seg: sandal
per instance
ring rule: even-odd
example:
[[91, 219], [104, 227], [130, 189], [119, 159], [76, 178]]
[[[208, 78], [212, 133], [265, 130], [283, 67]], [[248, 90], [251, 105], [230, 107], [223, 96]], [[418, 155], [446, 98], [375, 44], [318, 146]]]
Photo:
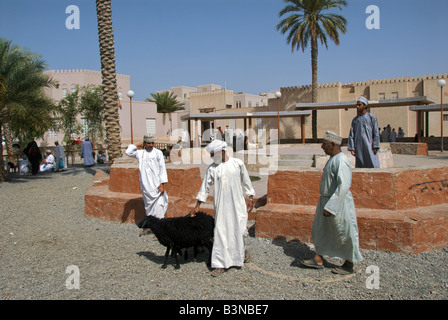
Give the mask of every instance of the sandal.
[[306, 267], [318, 269], [323, 269], [324, 267], [323, 263], [322, 265], [317, 264], [317, 262], [313, 259], [315, 258], [310, 258], [312, 259], [305, 260], [301, 260], [302, 265], [306, 266]]
[[226, 271], [224, 268], [215, 268], [211, 273], [211, 274], [213, 277], [217, 277], [222, 274]]
[[250, 262], [250, 255], [248, 251], [246, 250], [245, 249], [245, 254], [244, 263]]
[[333, 274], [346, 275], [353, 274], [354, 272], [354, 267], [348, 267], [343, 265], [335, 268], [331, 270]]

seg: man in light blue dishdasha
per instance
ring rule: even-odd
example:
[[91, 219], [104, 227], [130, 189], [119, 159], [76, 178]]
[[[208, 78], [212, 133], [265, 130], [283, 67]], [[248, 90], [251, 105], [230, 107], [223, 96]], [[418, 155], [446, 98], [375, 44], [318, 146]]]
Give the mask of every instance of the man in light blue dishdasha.
[[341, 146], [342, 138], [333, 132], [327, 131], [323, 139], [322, 148], [326, 154], [331, 156], [324, 168], [319, 188], [320, 196], [316, 210], [311, 233], [316, 252], [315, 256], [308, 260], [301, 260], [302, 264], [307, 267], [319, 269], [323, 269], [324, 265], [323, 256], [336, 257], [343, 259], [344, 263], [340, 266], [333, 269], [332, 272], [338, 274], [349, 274], [354, 272], [354, 263], [362, 261], [362, 257], [359, 248], [359, 238], [355, 207], [353, 197], [350, 191], [352, 176], [352, 168], [349, 160], [341, 150]]
[[348, 146], [347, 148], [356, 159], [356, 168], [379, 168], [380, 166], [378, 151], [380, 147], [380, 141], [378, 123], [376, 116], [367, 111], [368, 100], [364, 97], [360, 97], [357, 101], [357, 116], [352, 121], [351, 127], [348, 139]]

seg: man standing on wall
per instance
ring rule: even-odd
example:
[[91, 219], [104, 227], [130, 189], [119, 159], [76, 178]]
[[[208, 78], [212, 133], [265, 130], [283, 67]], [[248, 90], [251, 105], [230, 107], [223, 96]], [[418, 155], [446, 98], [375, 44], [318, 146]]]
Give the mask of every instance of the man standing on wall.
[[364, 97], [360, 97], [357, 101], [357, 116], [352, 121], [351, 127], [348, 140], [348, 148], [347, 148], [356, 159], [356, 168], [379, 168], [380, 166], [378, 151], [380, 147], [380, 143], [378, 123], [376, 116], [367, 111], [368, 100]]
[[146, 215], [151, 215], [161, 219], [165, 217], [168, 205], [168, 196], [165, 190], [165, 185], [168, 181], [167, 173], [163, 153], [158, 149], [154, 148], [154, 137], [145, 135], [143, 138], [142, 149], [138, 149], [138, 146], [130, 144], [125, 152], [127, 156], [136, 158], [138, 162], [140, 186], [144, 202]]

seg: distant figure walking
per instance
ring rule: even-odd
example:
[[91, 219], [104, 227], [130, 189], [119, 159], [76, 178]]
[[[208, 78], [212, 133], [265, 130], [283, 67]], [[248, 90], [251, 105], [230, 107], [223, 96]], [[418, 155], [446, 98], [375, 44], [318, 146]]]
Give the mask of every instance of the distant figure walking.
[[334, 268], [332, 272], [338, 274], [349, 274], [354, 272], [354, 262], [359, 262], [363, 260], [362, 256], [359, 249], [359, 239], [358, 230], [354, 200], [350, 190], [352, 178], [352, 168], [350, 162], [341, 150], [342, 137], [338, 136], [333, 132], [327, 131], [323, 139], [322, 148], [330, 158], [324, 168], [319, 188], [320, 196], [316, 210], [311, 233], [316, 252], [315, 256], [308, 260], [302, 260], [301, 262], [304, 266], [312, 268], [320, 269], [324, 268], [323, 260], [323, 256], [338, 257], [345, 260], [342, 266]]
[[390, 135], [390, 142], [396, 142], [397, 132], [396, 134], [395, 128], [393, 128]]
[[380, 135], [381, 139], [381, 142], [389, 142], [389, 134], [387, 130], [386, 131], [386, 127], [384, 127], [383, 130]]
[[67, 166], [65, 158], [65, 153], [63, 148], [61, 144], [60, 145], [58, 141], [55, 141], [56, 150], [55, 153], [55, 165], [56, 171], [59, 171], [61, 169], [66, 169], [67, 167]]
[[84, 141], [81, 146], [81, 153], [84, 160], [84, 166], [93, 166], [95, 165], [95, 161], [93, 155], [93, 150], [91, 142], [90, 143], [89, 138], [90, 137], [86, 136]]

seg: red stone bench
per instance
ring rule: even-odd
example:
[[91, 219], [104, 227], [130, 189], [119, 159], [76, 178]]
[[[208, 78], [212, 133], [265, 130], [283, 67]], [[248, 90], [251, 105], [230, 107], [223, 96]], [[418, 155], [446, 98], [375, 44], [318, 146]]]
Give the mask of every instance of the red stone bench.
[[[127, 161], [118, 161], [111, 166], [110, 175], [105, 174], [103, 171], [99, 170], [94, 177], [94, 185], [88, 189], [85, 196], [85, 215], [111, 221], [130, 222], [134, 223], [142, 220], [145, 214], [143, 201], [140, 188], [138, 168], [136, 161], [129, 160]], [[198, 167], [183, 167], [174, 169], [167, 169], [169, 183], [166, 184], [166, 190], [169, 196], [169, 203], [166, 215], [168, 217], [178, 216], [187, 214], [191, 203], [195, 201], [195, 197], [202, 183], [200, 172]]]
[[[361, 248], [416, 253], [436, 248], [442, 248], [448, 245], [448, 168], [413, 169], [390, 169], [386, 170], [370, 169], [357, 169], [353, 171], [351, 192], [354, 198], [357, 216]], [[311, 228], [319, 195], [319, 185], [322, 172], [317, 170], [292, 171], [284, 170], [270, 175], [268, 181], [268, 198], [267, 205], [257, 210], [255, 236], [270, 238], [284, 237], [289, 240], [295, 239], [305, 242], [312, 242], [311, 235]]]

